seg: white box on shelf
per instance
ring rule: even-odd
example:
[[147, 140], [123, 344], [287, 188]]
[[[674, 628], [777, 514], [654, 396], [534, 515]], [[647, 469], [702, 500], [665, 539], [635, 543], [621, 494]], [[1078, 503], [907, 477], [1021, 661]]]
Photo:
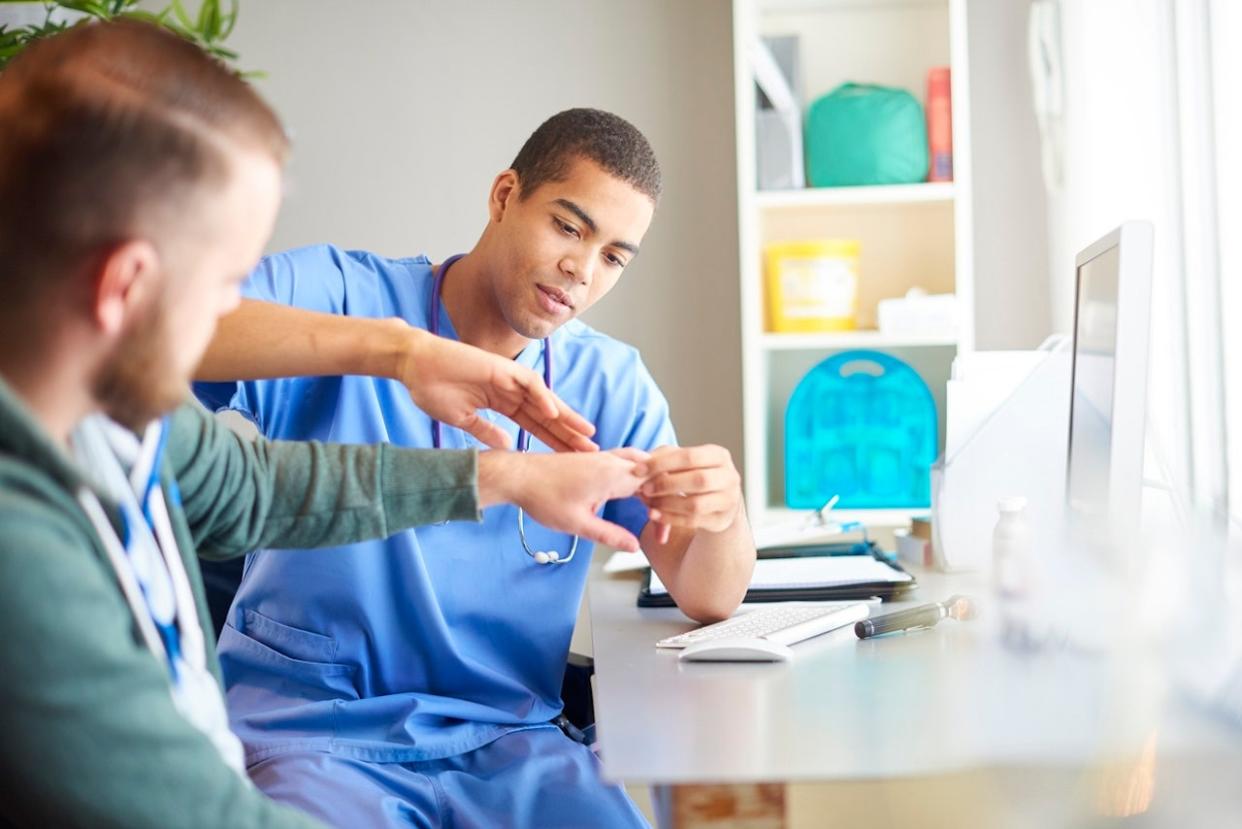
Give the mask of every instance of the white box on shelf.
[[941, 294], [929, 295], [917, 288], [909, 290], [905, 297], [880, 300], [877, 307], [878, 330], [883, 334], [897, 336], [955, 336], [958, 326], [958, 300], [954, 294]]

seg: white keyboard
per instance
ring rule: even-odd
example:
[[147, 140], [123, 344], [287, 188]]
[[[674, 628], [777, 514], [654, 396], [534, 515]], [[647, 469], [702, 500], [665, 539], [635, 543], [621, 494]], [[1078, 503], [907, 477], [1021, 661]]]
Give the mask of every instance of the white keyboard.
[[684, 648], [707, 641], [728, 638], [760, 638], [786, 645], [791, 645], [834, 629], [868, 618], [870, 607], [866, 602], [832, 603], [783, 603], [762, 607], [713, 624], [660, 640], [655, 645], [660, 648]]

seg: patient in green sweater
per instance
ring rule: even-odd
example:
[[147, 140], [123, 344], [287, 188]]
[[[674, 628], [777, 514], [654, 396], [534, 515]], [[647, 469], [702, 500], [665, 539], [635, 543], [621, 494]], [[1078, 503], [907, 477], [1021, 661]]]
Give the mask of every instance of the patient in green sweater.
[[33, 45], [0, 74], [0, 610], [0, 707], [5, 715], [0, 821], [25, 826], [154, 827], [301, 827], [314, 821], [267, 799], [245, 779], [238, 740], [229, 732], [196, 556], [229, 558], [259, 547], [325, 547], [383, 536], [429, 521], [476, 520], [491, 503], [513, 502], [546, 526], [626, 549], [638, 548], [632, 534], [596, 516], [602, 501], [631, 495], [645, 482], [645, 455], [594, 451], [590, 426], [551, 394], [537, 375], [511, 361], [450, 341], [411, 333], [406, 350], [418, 363], [415, 402], [437, 419], [470, 431], [489, 445], [503, 445], [504, 436], [476, 412], [485, 407], [503, 412], [560, 453], [535, 455], [241, 440], [187, 400], [187, 384], [222, 315], [237, 307], [239, 286], [264, 249], [279, 206], [287, 141], [279, 120], [246, 83], [191, 44], [152, 26], [129, 22], [84, 24]]

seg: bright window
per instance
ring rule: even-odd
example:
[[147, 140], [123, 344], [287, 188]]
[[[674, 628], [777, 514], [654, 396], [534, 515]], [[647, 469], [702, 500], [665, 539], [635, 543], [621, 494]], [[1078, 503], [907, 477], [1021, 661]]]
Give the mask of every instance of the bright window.
[[1220, 240], [1220, 269], [1224, 342], [1229, 502], [1231, 529], [1235, 539], [1242, 542], [1242, 283], [1242, 214], [1242, 99], [1239, 95], [1239, 85], [1242, 81], [1242, 5], [1234, 0], [1213, 0], [1210, 10], [1211, 20], [1218, 192]]

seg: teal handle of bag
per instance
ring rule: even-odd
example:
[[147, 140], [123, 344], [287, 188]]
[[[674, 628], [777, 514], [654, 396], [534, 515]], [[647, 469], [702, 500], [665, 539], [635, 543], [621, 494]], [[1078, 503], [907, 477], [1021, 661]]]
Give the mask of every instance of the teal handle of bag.
[[851, 82], [845, 82], [837, 87], [831, 94], [833, 96], [839, 96], [844, 97], [848, 95], [866, 94], [878, 91], [893, 91], [895, 88], [874, 84], [867, 84]]

